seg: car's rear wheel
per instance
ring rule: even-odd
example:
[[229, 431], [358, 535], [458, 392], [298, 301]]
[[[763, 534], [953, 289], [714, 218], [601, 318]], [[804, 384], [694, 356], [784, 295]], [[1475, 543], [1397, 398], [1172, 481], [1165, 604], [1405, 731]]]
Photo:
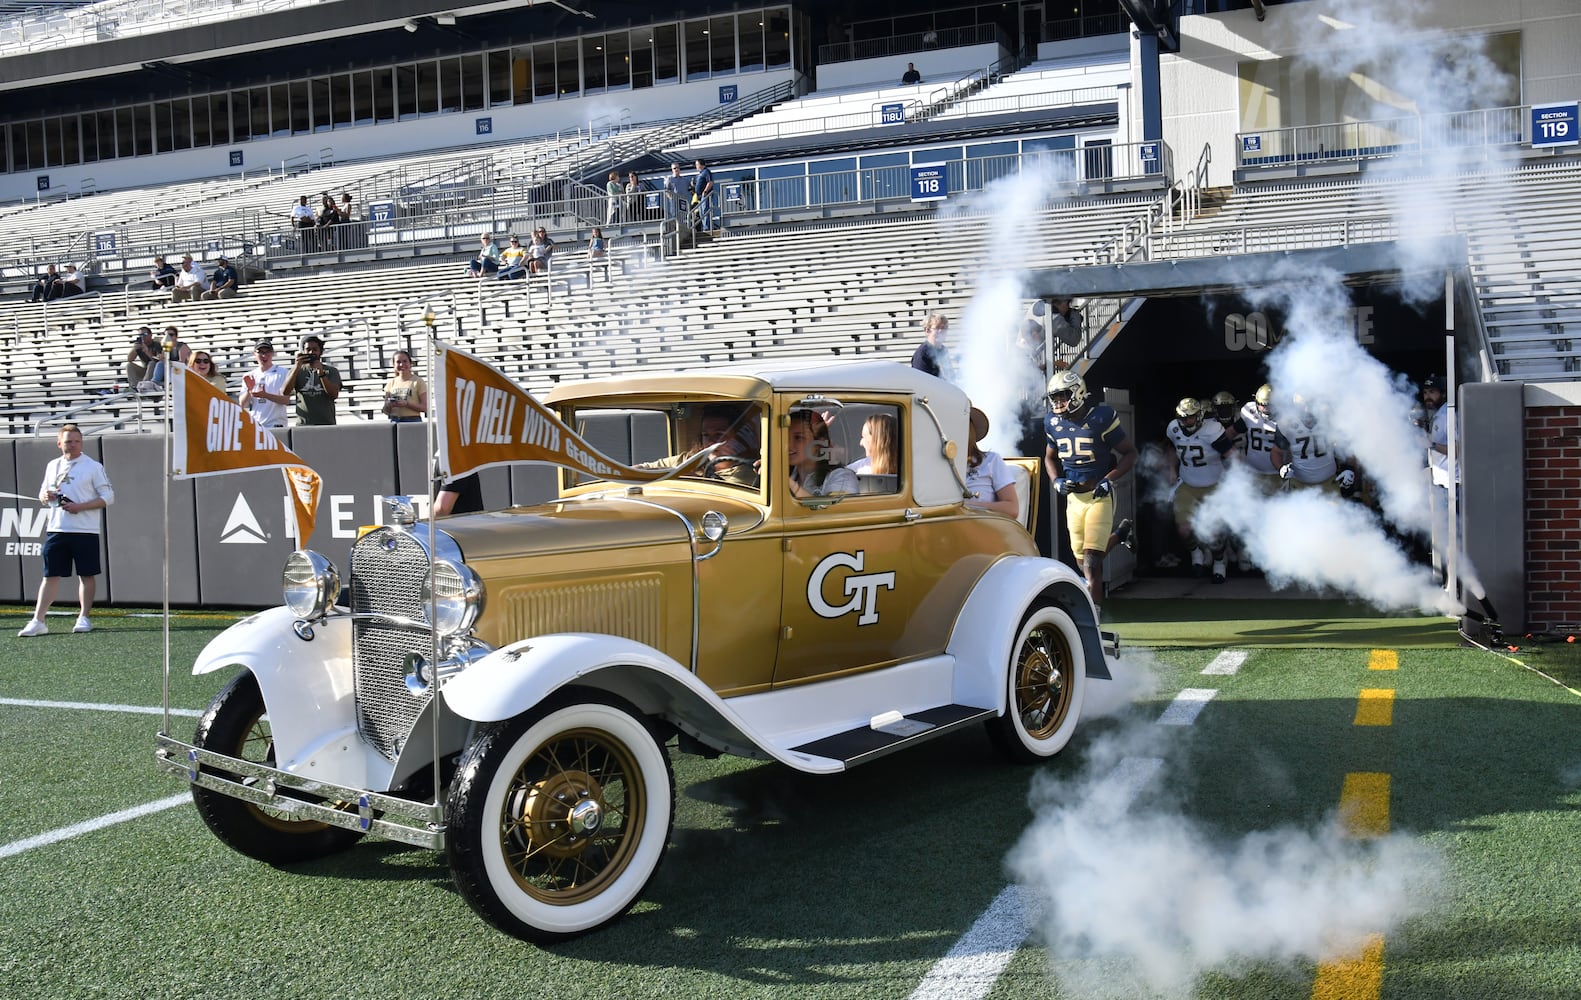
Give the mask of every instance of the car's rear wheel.
[[479, 914], [504, 931], [534, 941], [553, 941], [592, 930], [620, 916], [635, 902], [658, 868], [668, 841], [674, 815], [674, 784], [668, 755], [633, 708], [599, 694], [584, 692], [580, 698], [564, 697], [486, 731], [464, 754], [448, 798], [450, 865], [459, 890]]
[[[289, 864], [317, 859], [342, 851], [361, 839], [362, 833], [310, 820], [297, 819], [284, 812], [263, 807], [194, 784], [192, 794], [201, 818], [222, 841], [242, 854], [270, 864]], [[245, 670], [216, 696], [198, 724], [194, 745], [227, 756], [272, 767], [276, 766], [274, 744], [257, 678]]]
[[1080, 718], [1086, 679], [1079, 631], [1064, 610], [1047, 603], [1037, 603], [1026, 614], [1017, 628], [1007, 669], [1008, 700], [1004, 714], [988, 723], [988, 732], [999, 751], [1017, 762], [1035, 762], [1056, 755], [1069, 741]]

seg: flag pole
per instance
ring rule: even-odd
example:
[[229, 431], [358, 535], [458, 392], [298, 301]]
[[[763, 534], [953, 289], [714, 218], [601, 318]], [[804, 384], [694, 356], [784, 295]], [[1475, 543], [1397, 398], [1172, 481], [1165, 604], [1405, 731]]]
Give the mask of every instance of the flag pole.
[[163, 454], [162, 496], [164, 531], [162, 562], [162, 700], [163, 717], [161, 735], [169, 735], [170, 723], [170, 493], [172, 473], [172, 441], [174, 414], [174, 381], [176, 377], [184, 377], [184, 371], [178, 372], [176, 368], [177, 361], [169, 356], [175, 345], [168, 341], [163, 346], [167, 356], [164, 387], [165, 407], [162, 448]]
[[[437, 372], [437, 344], [434, 330], [436, 318], [432, 305], [425, 303], [422, 319], [425, 333], [424, 351], [430, 382], [429, 405], [425, 427], [427, 512], [429, 564], [428, 568], [430, 603], [428, 613], [430, 622], [437, 622], [437, 593], [433, 584], [437, 551], [437, 517], [435, 507], [438, 491], [437, 421], [440, 410], [436, 407], [440, 387]], [[433, 746], [440, 747], [442, 701], [438, 668], [440, 662], [439, 641], [436, 629], [430, 628], [430, 661], [432, 669], [430, 712]], [[443, 778], [440, 756], [437, 752], [432, 763], [433, 807], [439, 808]], [[454, 311], [454, 297], [450, 300]]]

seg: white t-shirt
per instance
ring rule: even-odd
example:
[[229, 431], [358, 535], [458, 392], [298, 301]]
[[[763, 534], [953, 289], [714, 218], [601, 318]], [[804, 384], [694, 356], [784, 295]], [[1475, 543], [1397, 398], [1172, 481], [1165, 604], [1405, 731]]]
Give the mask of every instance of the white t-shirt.
[[176, 276], [176, 287], [186, 288], [193, 287], [203, 287], [206, 283], [205, 272], [200, 264], [193, 262], [191, 269], [183, 268], [179, 269]]
[[[54, 459], [47, 466], [39, 491], [39, 500], [44, 503], [46, 493], [53, 488], [75, 502], [84, 502], [94, 499], [101, 499], [107, 504], [114, 502], [114, 492], [103, 466], [86, 454], [82, 454], [70, 462], [63, 455]], [[57, 505], [51, 505], [47, 531], [54, 532], [101, 533], [102, 509], [72, 513]]]
[[848, 494], [855, 494], [859, 492], [860, 488], [856, 473], [852, 472], [849, 468], [841, 466], [831, 469], [822, 482], [807, 488], [809, 494], [819, 496], [841, 493]]
[[[251, 402], [251, 413], [255, 421], [264, 427], [277, 428], [286, 426], [286, 404], [263, 399], [253, 395]], [[271, 365], [270, 369], [262, 370], [256, 369], [249, 373], [254, 377], [256, 386], [272, 395], [283, 395], [288, 369], [278, 365]]]
[[1005, 486], [1014, 484], [1015, 478], [1008, 465], [998, 453], [991, 451], [984, 451], [980, 464], [973, 468], [969, 467], [965, 479], [966, 490], [970, 494], [969, 505], [973, 500], [987, 502], [996, 501], [998, 491]]

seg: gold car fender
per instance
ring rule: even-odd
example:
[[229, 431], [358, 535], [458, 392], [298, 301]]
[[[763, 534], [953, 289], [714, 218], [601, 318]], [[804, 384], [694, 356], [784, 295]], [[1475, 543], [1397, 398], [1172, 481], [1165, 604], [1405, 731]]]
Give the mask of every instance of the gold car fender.
[[953, 698], [957, 704], [991, 706], [1003, 712], [1007, 698], [1005, 676], [1017, 627], [1032, 604], [1041, 599], [1063, 610], [1071, 619], [1081, 637], [1086, 676], [1108, 680], [1111, 676], [1101, 643], [1093, 607], [1083, 579], [1062, 562], [1040, 557], [1008, 556], [999, 560], [980, 578], [960, 610], [946, 650], [961, 665], [955, 673]]

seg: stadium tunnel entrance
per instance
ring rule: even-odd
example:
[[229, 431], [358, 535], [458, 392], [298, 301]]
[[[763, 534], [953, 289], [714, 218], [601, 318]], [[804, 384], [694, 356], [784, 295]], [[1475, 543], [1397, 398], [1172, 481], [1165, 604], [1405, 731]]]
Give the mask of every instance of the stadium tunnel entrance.
[[[1479, 378], [1475, 299], [1461, 239], [1443, 239], [1405, 249], [1395, 243], [1223, 256], [1212, 258], [1042, 270], [1032, 273], [1026, 286], [1033, 297], [1121, 301], [1127, 304], [1112, 322], [1089, 314], [1088, 338], [1073, 363], [1093, 393], [1109, 392], [1144, 460], [1137, 463], [1129, 489], [1122, 489], [1116, 515], [1135, 519], [1137, 543], [1134, 559], [1116, 549], [1110, 556], [1107, 574], [1111, 587], [1125, 585], [1131, 577], [1170, 576], [1189, 571], [1189, 562], [1174, 532], [1171, 510], [1143, 502], [1150, 484], [1142, 479], [1161, 474], [1144, 459], [1150, 448], [1162, 450], [1176, 404], [1187, 395], [1209, 400], [1216, 392], [1229, 391], [1243, 404], [1269, 381], [1268, 355], [1288, 333], [1292, 321], [1280, 305], [1268, 305], [1267, 287], [1324, 272], [1340, 275], [1349, 294], [1348, 323], [1358, 346], [1414, 386], [1429, 374], [1444, 375], [1447, 335], [1455, 338], [1456, 383]], [[1060, 504], [1044, 502], [1037, 537], [1043, 551], [1071, 560]], [[1042, 454], [1042, 429], [1029, 426], [1022, 443], [1027, 454]], [[1437, 288], [1437, 294], [1408, 301], [1404, 285], [1409, 280], [1412, 289]], [[1413, 557], [1428, 559], [1426, 540], [1406, 544]], [[1169, 565], [1171, 554], [1182, 561], [1181, 570]], [[1041, 496], [1053, 499], [1045, 479]]]

